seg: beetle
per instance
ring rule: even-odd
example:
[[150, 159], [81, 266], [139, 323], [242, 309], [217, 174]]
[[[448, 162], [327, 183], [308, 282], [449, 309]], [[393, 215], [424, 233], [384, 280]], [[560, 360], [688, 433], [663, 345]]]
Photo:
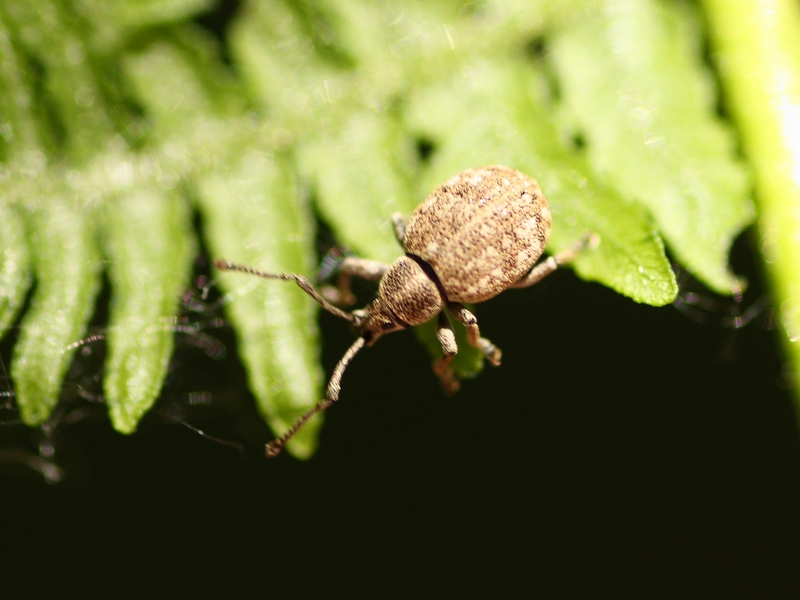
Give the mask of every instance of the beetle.
[[[444, 354], [433, 367], [446, 393], [453, 394], [460, 386], [449, 365], [459, 350], [447, 314], [466, 327], [469, 344], [479, 349], [490, 364], [497, 366], [501, 360], [501, 350], [481, 335], [476, 317], [464, 305], [486, 301], [507, 289], [531, 286], [572, 259], [587, 245], [596, 245], [598, 237], [587, 235], [567, 250], [537, 263], [544, 252], [551, 228], [552, 220], [547, 201], [538, 183], [523, 173], [505, 166], [490, 165], [463, 171], [438, 188], [418, 206], [406, 222], [399, 213], [392, 216], [395, 234], [405, 253], [391, 265], [364, 258], [346, 257], [339, 263], [339, 289], [324, 296], [302, 275], [290, 273], [271, 273], [221, 260], [213, 261], [218, 269], [239, 271], [270, 279], [292, 280], [326, 310], [352, 323], [358, 336], [337, 364], [327, 385], [325, 398], [304, 414], [281, 436], [267, 444], [266, 453], [270, 458], [278, 455], [286, 443], [313, 415], [330, 407], [339, 398], [343, 373], [355, 354], [365, 346], [372, 346], [382, 335], [437, 319], [437, 336]], [[348, 312], [336, 306], [350, 298], [349, 281], [353, 276], [379, 282], [377, 296], [365, 308]]]

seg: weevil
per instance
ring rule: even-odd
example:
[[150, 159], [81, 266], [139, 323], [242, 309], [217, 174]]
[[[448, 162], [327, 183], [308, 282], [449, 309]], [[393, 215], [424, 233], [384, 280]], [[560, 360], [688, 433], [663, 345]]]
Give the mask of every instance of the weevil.
[[[567, 250], [538, 262], [545, 249], [552, 222], [548, 203], [537, 181], [520, 172], [504, 166], [492, 165], [464, 171], [448, 180], [419, 205], [407, 221], [399, 213], [392, 216], [395, 234], [405, 253], [390, 265], [364, 258], [346, 257], [340, 263], [338, 293], [325, 297], [302, 275], [290, 273], [275, 274], [221, 260], [213, 262], [218, 269], [239, 271], [270, 279], [292, 280], [326, 310], [352, 323], [358, 336], [337, 364], [327, 385], [325, 398], [304, 414], [281, 436], [267, 444], [266, 455], [274, 458], [285, 444], [313, 415], [326, 409], [339, 399], [343, 372], [358, 351], [375, 343], [382, 335], [437, 319], [437, 336], [444, 354], [433, 367], [446, 393], [455, 393], [459, 384], [449, 365], [459, 350], [447, 314], [466, 327], [469, 344], [479, 349], [490, 364], [497, 366], [501, 360], [501, 350], [481, 335], [476, 317], [463, 305], [483, 302], [510, 288], [524, 288], [532, 285], [574, 258], [587, 245], [596, 245], [598, 237], [586, 235]], [[365, 308], [348, 312], [335, 305], [350, 297], [349, 282], [351, 276], [379, 282], [377, 296]]]

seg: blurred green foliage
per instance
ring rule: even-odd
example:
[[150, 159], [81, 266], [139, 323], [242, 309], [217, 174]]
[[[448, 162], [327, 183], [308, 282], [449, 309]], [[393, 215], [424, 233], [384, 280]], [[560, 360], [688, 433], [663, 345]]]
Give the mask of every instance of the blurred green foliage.
[[[555, 222], [549, 250], [562, 251], [587, 231], [599, 233], [601, 244], [575, 261], [576, 273], [638, 301], [659, 306], [673, 301], [678, 290], [662, 239], [688, 271], [718, 293], [730, 293], [737, 283], [726, 262], [731, 241], [754, 218], [746, 169], [736, 154], [734, 134], [716, 112], [716, 89], [702, 54], [703, 35], [692, 5], [669, 0], [458, 1], [244, 0], [220, 41], [193, 20], [213, 7], [208, 0], [33, 0], [0, 4], [0, 326], [2, 335], [16, 318], [31, 285], [35, 282], [30, 308], [23, 316], [11, 368], [21, 416], [31, 425], [45, 422], [57, 401], [61, 379], [91, 315], [104, 269], [112, 290], [104, 389], [114, 427], [130, 433], [158, 396], [170, 356], [181, 289], [187, 288], [196, 247], [193, 211], [201, 217], [203, 241], [213, 256], [271, 271], [315, 272], [313, 209], [331, 228], [340, 242], [357, 254], [390, 262], [402, 252], [391, 234], [390, 214], [409, 213], [437, 185], [464, 168], [500, 162], [537, 177], [549, 199]], [[279, 434], [322, 396], [315, 304], [294, 286], [228, 273], [218, 274], [253, 390], [270, 427]], [[288, 449], [300, 458], [312, 455], [319, 420], [293, 439]], [[462, 377], [476, 374], [481, 357], [462, 340], [456, 369]], [[430, 327], [419, 334], [436, 353]]]
[[754, 0], [737, 0], [731, 3], [720, 0], [704, 0], [710, 34], [731, 114], [740, 132], [743, 150], [752, 165], [759, 213], [758, 224], [764, 268], [771, 281], [772, 295], [779, 319], [777, 331], [788, 358], [786, 371], [795, 387], [796, 397], [800, 401], [800, 4], [794, 0], [773, 0], [765, 4]]

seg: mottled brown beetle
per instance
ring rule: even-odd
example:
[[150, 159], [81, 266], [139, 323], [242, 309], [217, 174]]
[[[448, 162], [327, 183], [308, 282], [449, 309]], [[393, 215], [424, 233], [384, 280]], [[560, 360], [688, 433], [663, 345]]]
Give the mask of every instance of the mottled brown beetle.
[[[287, 432], [267, 445], [267, 456], [276, 456], [287, 442], [313, 415], [326, 409], [338, 400], [342, 375], [353, 356], [365, 345], [370, 346], [383, 334], [438, 319], [437, 336], [444, 354], [434, 367], [445, 391], [450, 394], [458, 390], [458, 382], [449, 366], [458, 349], [445, 309], [466, 328], [469, 343], [480, 350], [492, 365], [500, 365], [501, 350], [481, 336], [476, 317], [462, 304], [483, 302], [510, 288], [523, 288], [534, 284], [574, 257], [590, 241], [588, 235], [566, 251], [536, 264], [544, 251], [551, 227], [551, 216], [546, 199], [536, 181], [516, 170], [502, 166], [487, 166], [462, 172], [434, 191], [412, 214], [407, 224], [399, 213], [392, 216], [397, 239], [406, 251], [390, 266], [373, 260], [350, 257], [343, 259], [339, 267], [340, 279], [337, 293], [324, 298], [304, 276], [296, 274], [272, 274], [224, 261], [215, 261], [216, 268], [240, 271], [272, 279], [293, 280], [326, 310], [353, 323], [359, 337], [337, 364], [327, 386], [325, 399], [304, 414]], [[333, 305], [351, 297], [348, 280], [353, 276], [379, 282], [377, 297], [363, 309], [348, 313]]]

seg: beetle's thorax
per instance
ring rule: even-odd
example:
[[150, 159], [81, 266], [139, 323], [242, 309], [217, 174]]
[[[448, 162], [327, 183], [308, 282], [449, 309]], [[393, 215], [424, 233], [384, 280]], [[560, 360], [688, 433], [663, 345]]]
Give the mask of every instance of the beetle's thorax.
[[445, 302], [435, 282], [428, 276], [423, 268], [412, 257], [404, 256], [396, 260], [380, 281], [377, 297], [364, 309], [353, 312], [357, 333], [365, 338], [368, 344], [372, 344], [382, 334], [427, 322], [436, 316], [445, 307]]

